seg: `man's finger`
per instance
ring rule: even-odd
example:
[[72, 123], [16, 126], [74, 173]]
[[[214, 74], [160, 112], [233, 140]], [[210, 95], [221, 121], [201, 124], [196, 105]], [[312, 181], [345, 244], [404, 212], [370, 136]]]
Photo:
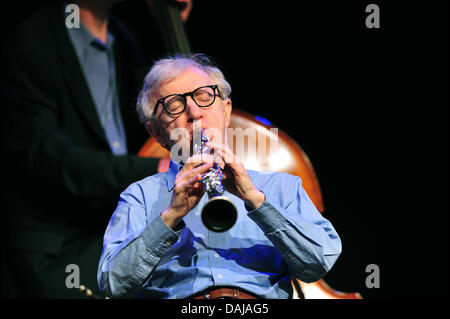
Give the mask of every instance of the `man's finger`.
[[208, 170], [213, 166], [213, 163], [207, 163], [200, 165], [194, 168], [185, 174], [186, 177], [189, 177], [197, 174], [201, 174], [206, 172]]
[[201, 174], [197, 174], [193, 176], [184, 181], [181, 182], [177, 184], [176, 189], [178, 191], [185, 191], [187, 188], [198, 187], [198, 184], [196, 187], [195, 184], [201, 181], [202, 176]]
[[212, 155], [206, 154], [197, 154], [188, 158], [188, 159], [183, 167], [183, 170], [190, 170], [194, 167], [200, 164], [209, 163], [213, 163], [214, 161], [214, 159]]
[[234, 164], [239, 162], [239, 158], [234, 154], [230, 148], [224, 145], [212, 143], [207, 142], [209, 143], [205, 144], [212, 149], [214, 149], [214, 153], [222, 158], [225, 163], [230, 164]]
[[186, 172], [183, 172], [183, 169], [176, 178], [176, 183], [185, 183], [187, 179], [188, 180], [192, 178], [192, 177], [198, 174], [202, 174], [204, 173], [212, 167], [213, 163], [206, 163], [202, 165], [201, 165]]

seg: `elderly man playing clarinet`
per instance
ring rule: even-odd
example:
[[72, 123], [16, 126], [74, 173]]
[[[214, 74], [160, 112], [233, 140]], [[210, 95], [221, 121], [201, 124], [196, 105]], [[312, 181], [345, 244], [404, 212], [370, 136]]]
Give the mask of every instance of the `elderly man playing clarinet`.
[[[305, 282], [317, 281], [329, 271], [341, 253], [341, 241], [333, 226], [317, 210], [303, 188], [301, 178], [284, 173], [249, 171], [227, 145], [225, 132], [230, 122], [232, 103], [229, 97], [232, 89], [220, 70], [201, 54], [192, 57], [178, 56], [161, 59], [155, 63], [147, 75], [137, 103], [137, 111], [148, 132], [172, 154], [168, 172], [153, 175], [132, 184], [122, 194], [104, 235], [103, 250], [98, 269], [99, 288], [112, 298], [147, 298], [170, 299], [192, 298], [287, 299], [293, 296], [291, 278], [296, 277]], [[205, 178], [215, 167], [219, 173], [224, 196], [232, 202], [237, 212], [236, 223], [226, 231], [211, 231], [202, 221], [202, 209], [209, 201]], [[206, 136], [203, 145], [209, 152], [195, 152], [196, 128]], [[189, 153], [172, 150], [176, 145], [178, 150], [190, 149]]]

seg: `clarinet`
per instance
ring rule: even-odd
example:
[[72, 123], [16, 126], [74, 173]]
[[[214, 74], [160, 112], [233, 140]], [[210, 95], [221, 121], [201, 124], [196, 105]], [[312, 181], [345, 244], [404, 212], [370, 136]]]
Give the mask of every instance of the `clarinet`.
[[[218, 163], [214, 163], [212, 167], [207, 172], [202, 175], [202, 182], [204, 185], [209, 199], [202, 209], [201, 214], [202, 221], [205, 227], [214, 232], [223, 232], [228, 230], [233, 227], [237, 219], [237, 210], [234, 204], [230, 199], [223, 195], [224, 189], [222, 182], [223, 177], [223, 173]], [[194, 143], [194, 153], [199, 154], [207, 152], [206, 142], [211, 142], [208, 136], [201, 129], [201, 141], [200, 145]]]

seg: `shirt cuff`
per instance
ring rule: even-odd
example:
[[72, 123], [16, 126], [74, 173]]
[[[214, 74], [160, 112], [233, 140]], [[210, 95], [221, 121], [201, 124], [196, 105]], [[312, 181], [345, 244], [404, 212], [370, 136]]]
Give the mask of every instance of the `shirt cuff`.
[[[175, 243], [178, 239], [180, 234], [183, 230], [183, 227], [179, 230], [175, 231], [166, 225], [160, 216], [158, 216], [150, 223], [142, 233], [141, 237], [145, 244], [148, 249], [158, 256], [161, 257], [166, 253], [167, 249]], [[182, 222], [184, 226], [184, 222]]]
[[266, 196], [266, 200], [257, 208], [251, 211], [249, 211], [248, 216], [250, 218], [257, 224], [266, 235], [275, 232], [282, 230], [287, 230], [287, 226], [288, 222], [285, 217], [281, 214], [279, 209], [270, 203]]

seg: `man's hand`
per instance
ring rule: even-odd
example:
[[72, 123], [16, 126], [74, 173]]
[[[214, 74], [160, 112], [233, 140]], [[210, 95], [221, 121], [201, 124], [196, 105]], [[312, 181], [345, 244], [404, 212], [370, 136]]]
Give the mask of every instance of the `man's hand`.
[[265, 195], [255, 187], [239, 157], [232, 152], [227, 146], [213, 143], [207, 143], [206, 146], [215, 152], [215, 153], [219, 158], [216, 162], [222, 162], [223, 168], [222, 170], [224, 177], [222, 181], [224, 188], [228, 191], [241, 199], [254, 208], [258, 208], [265, 200]]
[[177, 175], [174, 184], [172, 199], [170, 205], [161, 215], [161, 217], [166, 224], [171, 228], [175, 228], [185, 215], [197, 205], [205, 192], [203, 183], [201, 182], [202, 174], [209, 170], [213, 164], [213, 157], [207, 154], [191, 156]]
[[182, 21], [185, 22], [187, 21], [193, 6], [192, 0], [177, 0], [177, 2], [180, 6], [180, 13]]

